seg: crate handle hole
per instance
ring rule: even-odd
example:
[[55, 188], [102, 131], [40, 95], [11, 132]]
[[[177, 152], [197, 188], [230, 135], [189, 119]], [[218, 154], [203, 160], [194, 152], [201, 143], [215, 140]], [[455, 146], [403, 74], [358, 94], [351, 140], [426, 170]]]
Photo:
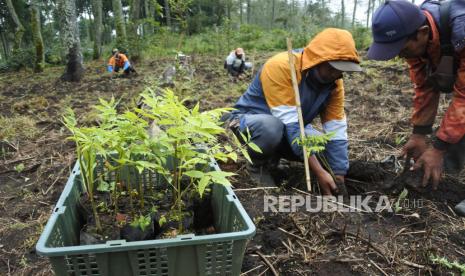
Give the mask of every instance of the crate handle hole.
[[119, 243], [115, 243], [111, 244], [108, 245], [112, 246], [120, 246], [123, 244]]
[[189, 237], [183, 237], [185, 238], [181, 238], [181, 240], [190, 240], [193, 238]]

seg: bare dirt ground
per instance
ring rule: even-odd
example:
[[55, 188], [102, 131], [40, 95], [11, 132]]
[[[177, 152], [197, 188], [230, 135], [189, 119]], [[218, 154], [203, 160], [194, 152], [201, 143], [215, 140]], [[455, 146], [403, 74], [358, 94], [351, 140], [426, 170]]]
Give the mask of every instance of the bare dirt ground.
[[[405, 65], [396, 62], [386, 63], [364, 62], [365, 72], [345, 76], [346, 92], [346, 111], [349, 122], [350, 157], [353, 162], [347, 181], [350, 194], [370, 195], [375, 199], [386, 193], [394, 203], [405, 186], [409, 191], [407, 199], [401, 202], [402, 209], [395, 213], [336, 212], [328, 213], [312, 213], [302, 210], [291, 213], [264, 212], [264, 195], [304, 195], [303, 165], [291, 162], [282, 170], [274, 173], [282, 186], [279, 190], [247, 190], [255, 187], [248, 177], [244, 161], [234, 164], [222, 164], [223, 169], [238, 173], [232, 182], [237, 195], [257, 226], [257, 234], [249, 244], [246, 252], [242, 270], [244, 275], [272, 275], [273, 269], [282, 275], [430, 275], [459, 274], [458, 270], [442, 268], [431, 261], [431, 255], [465, 263], [465, 220], [456, 216], [452, 209], [454, 204], [465, 198], [465, 177], [446, 176], [438, 191], [425, 190], [420, 192], [412, 188], [414, 178], [397, 177], [394, 163], [379, 163], [392, 154], [396, 155], [410, 133], [409, 119], [413, 94]], [[159, 59], [136, 65], [139, 73], [131, 78], [110, 78], [104, 71], [104, 62], [86, 64], [86, 77], [79, 83], [64, 83], [58, 80], [63, 68], [49, 68], [42, 75], [25, 71], [0, 75], [0, 168], [0, 275], [52, 275], [48, 259], [35, 255], [35, 244], [63, 188], [75, 159], [73, 143], [66, 141], [67, 133], [60, 121], [66, 107], [73, 107], [82, 123], [95, 123], [95, 114], [92, 109], [99, 97], [109, 99], [112, 95], [121, 100], [121, 108], [136, 101], [138, 95], [145, 87], [158, 85], [164, 69], [175, 60]], [[182, 72], [178, 74], [173, 88], [180, 97], [189, 97], [187, 105], [199, 101], [202, 109], [231, 106], [247, 87], [252, 77], [232, 83], [223, 71], [221, 58], [193, 56], [192, 67], [196, 69], [193, 78]], [[262, 64], [271, 54], [255, 57], [257, 65]], [[450, 100], [446, 98], [441, 103], [442, 113]]]

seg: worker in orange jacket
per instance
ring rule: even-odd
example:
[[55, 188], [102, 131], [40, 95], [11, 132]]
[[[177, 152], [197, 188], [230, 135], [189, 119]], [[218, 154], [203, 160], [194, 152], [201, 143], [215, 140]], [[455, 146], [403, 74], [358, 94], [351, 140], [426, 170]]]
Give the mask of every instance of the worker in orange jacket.
[[[333, 28], [328, 28], [317, 34], [305, 48], [294, 51], [295, 71], [300, 93], [301, 106], [306, 136], [318, 136], [323, 134], [314, 128], [312, 123], [316, 117], [321, 117], [322, 133], [333, 133], [322, 154], [326, 157], [329, 168], [322, 165], [314, 153], [308, 158], [311, 171], [316, 177], [323, 194], [327, 195], [336, 194], [341, 192], [335, 182], [342, 183], [349, 167], [348, 149], [347, 123], [344, 108], [344, 87], [342, 78], [344, 72], [357, 72], [361, 70], [359, 57], [351, 34], [347, 31]], [[275, 186], [271, 172], [280, 158], [291, 160], [303, 160], [302, 146], [295, 142], [300, 136], [296, 98], [294, 93], [289, 64], [289, 56], [287, 52], [282, 52], [269, 59], [259, 71], [245, 93], [241, 96], [234, 106], [235, 110], [223, 118], [234, 133], [242, 132], [246, 136], [250, 130], [251, 141], [259, 147], [262, 152], [248, 151], [254, 164], [247, 167], [250, 177], [260, 186]], [[332, 178], [331, 170], [337, 179]]]
[[113, 49], [111, 58], [109, 60], [107, 69], [110, 73], [114, 74], [114, 72], [119, 72], [120, 68], [122, 68], [125, 75], [129, 75], [132, 72], [136, 72], [132, 66], [131, 65], [126, 55], [119, 52], [118, 49]]

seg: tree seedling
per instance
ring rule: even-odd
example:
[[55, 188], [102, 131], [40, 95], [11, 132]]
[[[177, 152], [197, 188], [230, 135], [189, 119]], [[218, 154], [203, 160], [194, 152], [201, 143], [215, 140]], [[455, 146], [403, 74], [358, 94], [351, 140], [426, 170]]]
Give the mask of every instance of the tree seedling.
[[[330, 174], [335, 182], [336, 180], [335, 175], [327, 160], [326, 156], [323, 152], [325, 149], [328, 142], [334, 137], [335, 133], [333, 132], [328, 132], [328, 133], [317, 135], [306, 135], [302, 140], [300, 137], [295, 139], [292, 143], [297, 143], [301, 146], [306, 148], [307, 152], [307, 159], [313, 154], [315, 154], [321, 162], [323, 166]], [[344, 191], [341, 191], [344, 196], [347, 192], [344, 187], [339, 187], [340, 189], [344, 189]]]
[[23, 163], [21, 163], [15, 166], [14, 167], [14, 168], [17, 173], [21, 173], [23, 170], [24, 172], [25, 166]]
[[408, 194], [408, 190], [404, 188], [402, 192], [400, 194], [395, 204], [394, 205], [394, 209], [397, 214], [403, 208], [400, 205], [402, 201], [406, 198]]
[[[165, 217], [179, 222], [177, 233], [183, 233], [183, 223], [180, 223], [186, 215], [186, 201], [190, 201], [196, 193], [201, 199], [211, 184], [230, 185], [228, 178], [234, 173], [210, 170], [212, 159], [237, 161], [237, 153], [242, 152], [246, 159], [250, 160], [246, 148], [259, 149], [256, 145], [250, 142], [250, 135], [243, 135], [243, 144], [236, 139], [226, 145], [219, 143], [218, 136], [226, 133], [220, 119], [223, 113], [232, 110], [227, 108], [201, 112], [198, 104], [191, 109], [187, 108], [174, 94], [172, 90], [167, 90], [161, 95], [156, 95], [153, 90], [147, 89], [142, 95], [144, 109], [136, 108], [119, 113], [116, 108], [118, 103], [113, 97], [110, 101], [100, 100], [100, 104], [95, 107], [98, 112], [99, 126], [78, 127], [74, 113], [70, 109], [62, 121], [72, 134], [69, 138], [76, 143], [77, 157], [80, 167], [84, 191], [88, 194], [98, 233], [102, 231], [98, 211], [102, 209], [101, 202], [110, 197], [110, 204], [104, 208], [117, 216], [121, 212], [119, 204], [129, 204], [122, 209], [129, 210], [132, 223], [144, 230], [152, 212], [145, 207], [147, 200], [156, 200], [162, 195], [171, 197], [173, 204]], [[148, 175], [157, 175], [156, 179], [164, 179], [170, 190], [168, 194], [153, 183], [147, 183]], [[146, 130], [152, 122], [162, 129], [156, 137], [151, 137]], [[99, 195], [96, 191], [109, 196]], [[151, 207], [155, 202], [149, 202]]]

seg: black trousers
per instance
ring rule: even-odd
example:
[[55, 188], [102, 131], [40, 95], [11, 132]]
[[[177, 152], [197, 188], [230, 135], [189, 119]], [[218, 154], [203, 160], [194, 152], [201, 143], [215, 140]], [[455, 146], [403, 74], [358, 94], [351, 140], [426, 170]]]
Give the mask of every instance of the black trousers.
[[[125, 71], [124, 69], [124, 74], [127, 75], [128, 75], [133, 72], [136, 72], [134, 68], [131, 66], [129, 66]], [[121, 68], [117, 66], [116, 66], [114, 70], [115, 72], [119, 72], [119, 71]]]

